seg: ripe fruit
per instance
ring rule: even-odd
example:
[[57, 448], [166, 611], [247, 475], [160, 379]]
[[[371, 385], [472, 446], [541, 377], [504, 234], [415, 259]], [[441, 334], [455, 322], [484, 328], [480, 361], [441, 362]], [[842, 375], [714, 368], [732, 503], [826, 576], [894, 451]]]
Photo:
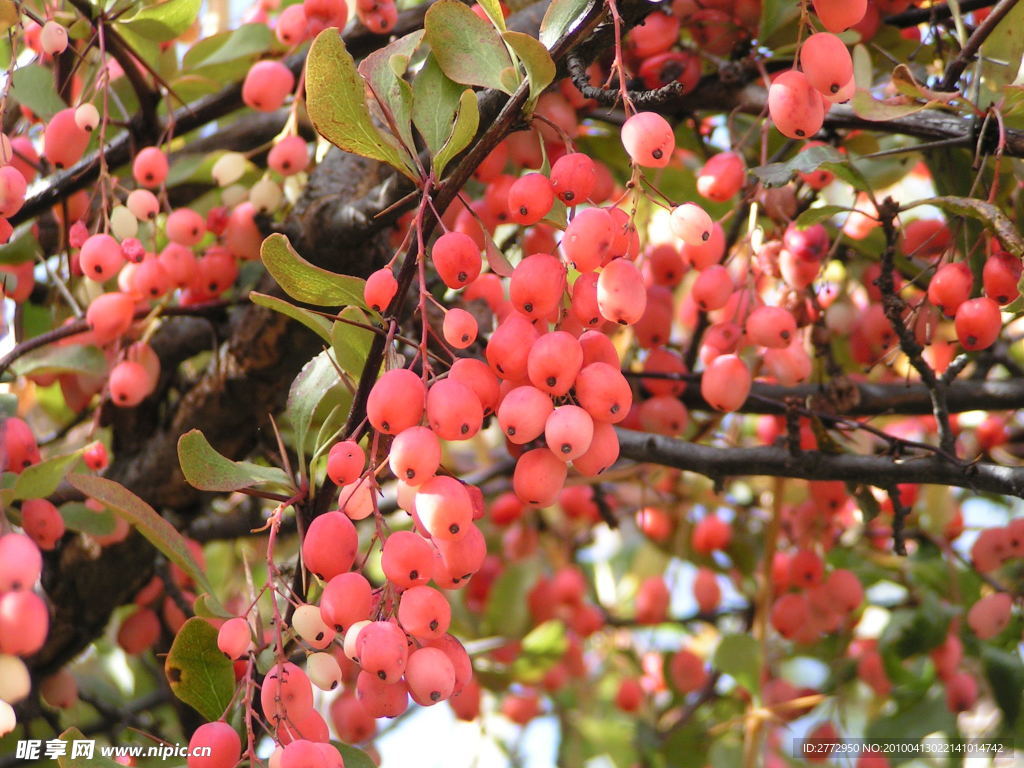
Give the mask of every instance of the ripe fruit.
[[457, 308], [451, 308], [445, 314], [442, 328], [445, 341], [455, 349], [464, 349], [473, 344], [477, 337], [478, 325], [474, 316], [467, 311]]
[[470, 439], [480, 430], [483, 419], [483, 407], [476, 395], [471, 389], [455, 379], [448, 378], [433, 383], [427, 393], [426, 416], [431, 428], [442, 440], [457, 441]]
[[206, 227], [204, 218], [196, 212], [188, 208], [179, 208], [170, 213], [167, 218], [165, 226], [166, 234], [171, 241], [190, 247], [197, 245], [206, 233]]
[[828, 31], [837, 34], [857, 24], [864, 18], [867, 7], [867, 0], [813, 0], [814, 10]]
[[247, 653], [251, 643], [251, 631], [248, 623], [244, 617], [234, 617], [224, 622], [218, 631], [218, 647], [230, 660], [239, 659]]
[[435, 639], [446, 633], [451, 620], [451, 608], [443, 594], [439, 591], [427, 586], [413, 586], [402, 593], [398, 609], [398, 619], [404, 629], [419, 639]]
[[551, 184], [547, 177], [540, 173], [529, 173], [515, 180], [509, 189], [507, 202], [510, 221], [524, 226], [528, 226], [539, 222], [548, 214], [553, 204], [555, 194]]
[[693, 652], [686, 649], [681, 649], [672, 656], [668, 666], [669, 678], [674, 687], [681, 693], [685, 694], [699, 690], [705, 686], [709, 676], [702, 659]]
[[22, 502], [22, 527], [27, 534], [41, 550], [48, 551], [55, 549], [58, 542], [65, 532], [65, 525], [59, 510], [49, 501], [45, 499], [32, 499]]
[[584, 409], [574, 405], [565, 405], [555, 408], [546, 419], [544, 431], [546, 444], [553, 454], [562, 461], [571, 461], [585, 454], [592, 442], [594, 427], [593, 419]]
[[972, 631], [982, 640], [990, 639], [1001, 633], [1009, 623], [1012, 609], [1012, 597], [1006, 593], [998, 592], [982, 598], [972, 605], [967, 616], [967, 622]]
[[784, 308], [771, 306], [763, 306], [754, 309], [748, 317], [745, 326], [745, 331], [752, 342], [766, 347], [778, 349], [787, 348], [796, 334], [796, 322], [792, 314]]
[[80, 160], [88, 145], [91, 134], [79, 127], [75, 120], [75, 109], [67, 108], [56, 113], [46, 125], [43, 142], [43, 154], [54, 166], [60, 169], [69, 168]]
[[580, 343], [572, 334], [562, 331], [555, 331], [543, 335], [534, 342], [528, 355], [527, 368], [530, 381], [536, 389], [555, 397], [564, 396], [573, 384], [581, 368], [583, 360], [583, 352]]
[[777, 129], [784, 135], [790, 138], [808, 138], [818, 132], [824, 123], [824, 110], [819, 92], [811, 85], [804, 73], [794, 70], [789, 70], [779, 74], [769, 87], [768, 96], [769, 113]]
[[703, 208], [693, 203], [685, 203], [673, 209], [670, 222], [673, 233], [682, 240], [688, 246], [699, 246], [707, 243], [712, 239], [713, 222], [711, 218]]
[[972, 351], [988, 348], [995, 342], [1001, 329], [1002, 321], [999, 305], [987, 296], [964, 301], [956, 311], [955, 324], [958, 339], [965, 350]]
[[821, 93], [827, 96], [835, 96], [853, 77], [853, 64], [849, 51], [843, 41], [835, 35], [828, 32], [811, 34], [803, 43], [800, 49], [800, 63], [808, 82]]
[[726, 305], [733, 293], [735, 287], [731, 276], [726, 268], [720, 265], [714, 265], [699, 273], [691, 289], [691, 296], [698, 307], [705, 311], [711, 311], [720, 309]]
[[437, 433], [426, 427], [414, 426], [402, 431], [393, 440], [389, 456], [389, 466], [396, 477], [411, 486], [418, 486], [430, 479], [436, 472], [440, 464], [441, 456], [441, 448]]
[[990, 255], [983, 266], [983, 287], [986, 295], [1001, 305], [1005, 305], [1016, 299], [1020, 294], [1018, 287], [1022, 274], [1022, 265], [1020, 259], [1008, 253], [997, 252]]
[[139, 151], [134, 160], [132, 168], [133, 176], [137, 183], [148, 188], [155, 188], [163, 184], [169, 171], [169, 165], [166, 155], [159, 149], [155, 147], [146, 147]]
[[[357, 645], [360, 666], [377, 680], [390, 685], [398, 682], [405, 670], [408, 657], [408, 647], [405, 634], [399, 626], [389, 621], [373, 621], [360, 630]], [[416, 589], [431, 589], [428, 587], [417, 587]]]
[[336, 632], [343, 632], [354, 624], [368, 618], [372, 604], [372, 591], [369, 583], [362, 574], [349, 572], [339, 574], [328, 581], [321, 596], [320, 603], [321, 617], [326, 625], [334, 628]]
[[315, 36], [325, 29], [331, 27], [337, 27], [339, 31], [344, 30], [348, 19], [348, 4], [343, 0], [303, 0], [302, 8], [309, 27], [309, 36]]
[[420, 377], [409, 369], [394, 369], [382, 375], [373, 386], [367, 401], [367, 416], [374, 429], [389, 434], [396, 434], [419, 423], [423, 415], [426, 399], [426, 389]]
[[335, 485], [342, 486], [353, 483], [362, 475], [365, 465], [365, 454], [362, 448], [355, 441], [348, 440], [337, 443], [331, 447], [327, 461], [327, 474]]
[[750, 391], [752, 380], [749, 369], [742, 359], [732, 354], [724, 354], [715, 358], [707, 367], [701, 376], [701, 394], [710, 405], [717, 410], [728, 412], [737, 410], [745, 402]]
[[454, 541], [464, 535], [473, 518], [473, 508], [469, 494], [464, 485], [454, 478], [446, 476], [435, 476], [419, 487], [415, 497], [415, 508], [419, 521], [432, 537]]
[[121, 246], [114, 238], [109, 235], [100, 233], [90, 236], [82, 246], [79, 256], [79, 262], [84, 273], [88, 277], [100, 283], [112, 278], [123, 265], [125, 260]]
[[[189, 756], [187, 760], [188, 768], [232, 768], [240, 761], [242, 748], [240, 736], [228, 723], [220, 721], [201, 724], [194, 732], [189, 742]], [[209, 755], [200, 757], [205, 751], [202, 747], [209, 748]]]
[[962, 261], [944, 264], [937, 269], [928, 286], [928, 299], [946, 315], [950, 317], [955, 315], [959, 306], [969, 299], [973, 288], [973, 276], [968, 265]]
[[448, 699], [452, 695], [455, 685], [455, 670], [447, 655], [440, 649], [427, 646], [415, 650], [409, 657], [406, 669], [406, 679], [412, 699], [422, 706], [429, 706]]
[[621, 140], [627, 152], [636, 164], [645, 167], [659, 168], [667, 166], [675, 149], [675, 139], [671, 126], [661, 115], [651, 112], [639, 112], [628, 118], [621, 128]]
[[587, 410], [595, 421], [618, 423], [628, 415], [632, 402], [632, 392], [626, 379], [617, 368], [602, 362], [596, 362], [583, 367], [577, 377], [575, 385], [577, 400], [582, 407]]
[[699, 568], [695, 577], [693, 592], [700, 612], [704, 614], [712, 614], [719, 606], [721, 599], [721, 591], [714, 572], [707, 568]]
[[333, 511], [315, 518], [306, 529], [306, 534], [302, 542], [302, 561], [306, 568], [323, 580], [329, 581], [352, 567], [358, 547], [358, 535], [351, 520], [343, 512]]
[[621, 325], [632, 325], [638, 322], [644, 314], [647, 302], [647, 294], [640, 272], [634, 263], [624, 258], [617, 258], [608, 263], [601, 271], [597, 284], [597, 299], [598, 307], [603, 318]]
[[0, 536], [0, 593], [19, 590], [29, 590], [39, 578], [42, 570], [42, 557], [38, 546], [27, 536], [16, 533], [11, 533]]
[[266, 112], [274, 111], [281, 107], [285, 99], [295, 86], [295, 78], [289, 68], [279, 61], [265, 60], [255, 63], [249, 70], [243, 83], [242, 98], [245, 104], [253, 109]]
[[566, 205], [571, 207], [584, 202], [588, 199], [597, 181], [597, 174], [594, 162], [589, 156], [581, 152], [563, 154], [551, 167], [550, 178], [550, 185], [556, 197]]
[[356, 693], [358, 700], [366, 712], [373, 718], [382, 717], [396, 717], [404, 712], [408, 706], [408, 687], [403, 679], [393, 684], [384, 683], [373, 674], [364, 671], [359, 674], [356, 684]]
[[148, 608], [140, 608], [124, 619], [117, 633], [117, 642], [126, 653], [137, 656], [152, 647], [159, 637], [160, 631], [160, 621], [156, 613]]
[[108, 385], [111, 399], [115, 404], [121, 407], [133, 407], [139, 404], [152, 392], [152, 388], [149, 374], [141, 364], [130, 360], [124, 360], [116, 365], [110, 372]]
[[567, 227], [560, 245], [565, 258], [581, 273], [589, 273], [604, 263], [612, 244], [614, 223], [606, 208], [588, 208], [578, 212]]
[[723, 202], [733, 197], [743, 186], [746, 176], [745, 162], [739, 154], [732, 152], [722, 152], [711, 157], [704, 165], [697, 178], [697, 188], [699, 193], [706, 198], [714, 201]]
[[700, 520], [693, 528], [691, 542], [694, 550], [699, 553], [707, 555], [716, 550], [723, 550], [727, 548], [730, 542], [732, 533], [731, 528], [728, 523], [724, 521], [715, 514], [709, 514]]
[[461, 232], [453, 231], [441, 235], [434, 244], [431, 252], [434, 265], [440, 277], [449, 288], [459, 289], [474, 281], [480, 275], [481, 263], [480, 249], [471, 237]]
[[[284, 138], [277, 142], [268, 154], [267, 163], [270, 168], [283, 176], [290, 176], [305, 170], [309, 162], [309, 151], [307, 143], [302, 137], [293, 135]], [[291, 10], [295, 6], [290, 6], [286, 10]]]
[[434, 555], [431, 546], [422, 536], [410, 531], [396, 531], [389, 536], [383, 546], [381, 566], [385, 576], [398, 587], [409, 588], [426, 584], [430, 579], [434, 562]]
[[535, 253], [523, 259], [515, 268], [510, 280], [510, 299], [514, 307], [527, 317], [533, 319], [547, 317], [557, 310], [565, 289], [565, 268], [557, 257], [544, 253]]
[[538, 448], [522, 454], [517, 461], [513, 476], [513, 490], [524, 503], [539, 507], [548, 506], [553, 503], [564, 485], [567, 472], [566, 464], [546, 448]]
[[22, 656], [30, 656], [42, 647], [49, 627], [49, 612], [43, 599], [34, 593], [26, 591], [12, 591], [0, 596], [0, 653]]

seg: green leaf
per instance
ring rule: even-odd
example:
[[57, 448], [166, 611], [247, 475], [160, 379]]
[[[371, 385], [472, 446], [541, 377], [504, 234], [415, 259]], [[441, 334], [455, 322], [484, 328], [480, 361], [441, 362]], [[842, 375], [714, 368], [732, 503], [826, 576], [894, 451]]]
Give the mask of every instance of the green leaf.
[[230, 65], [239, 64], [248, 67], [248, 60], [253, 60], [270, 49], [274, 39], [273, 34], [267, 24], [242, 24], [235, 29], [204, 38], [191, 47], [184, 55], [182, 61], [182, 71], [188, 73], [200, 73], [209, 76], [218, 71], [229, 71]]
[[220, 718], [231, 702], [235, 687], [233, 664], [219, 649], [217, 643], [218, 631], [204, 618], [192, 617], [185, 622], [178, 632], [166, 657], [164, 668], [171, 689], [177, 698], [190, 706], [208, 720], [213, 721]]
[[372, 120], [366, 99], [366, 85], [336, 28], [329, 28], [320, 33], [311, 45], [306, 64], [306, 104], [309, 117], [317, 131], [334, 145], [346, 151], [389, 164], [413, 180], [417, 178], [413, 170], [407, 166], [398, 147], [378, 130]]
[[331, 742], [339, 751], [343, 759], [345, 768], [377, 768], [376, 764], [370, 756], [365, 752], [357, 747], [337, 742]]
[[970, 217], [983, 223], [989, 230], [997, 235], [1007, 249], [1017, 257], [1024, 258], [1024, 242], [1014, 222], [1001, 211], [997, 206], [982, 200], [969, 197], [941, 196], [915, 201], [914, 205], [933, 205], [956, 215]]
[[115, 528], [115, 517], [107, 508], [97, 512], [91, 509], [81, 502], [70, 502], [61, 506], [59, 510], [64, 521], [66, 528], [93, 535], [107, 535], [113, 532]]
[[71, 727], [60, 734], [58, 738], [69, 744], [65, 754], [57, 757], [59, 768], [119, 768], [120, 764], [108, 758], [100, 756], [94, 748], [94, 758], [85, 758], [80, 755], [72, 759], [70, 756], [73, 750], [70, 745], [74, 742], [87, 741], [94, 744], [93, 738], [88, 738], [77, 728]]
[[198, 586], [215, 600], [213, 589], [201, 568], [195, 560], [182, 535], [166, 520], [144, 501], [119, 483], [105, 478], [79, 474], [71, 474], [66, 478], [70, 484], [84, 494], [104, 504], [134, 527], [169, 560], [176, 564], [192, 578]]
[[11, 367], [13, 372], [21, 376], [33, 374], [37, 375], [67, 373], [81, 373], [91, 375], [104, 375], [107, 371], [107, 361], [105, 355], [97, 347], [90, 345], [73, 344], [64, 346], [49, 346], [28, 354], [13, 363]]
[[334, 273], [316, 266], [303, 259], [293, 248], [285, 235], [275, 233], [266, 238], [261, 247], [261, 258], [268, 271], [289, 296], [299, 301], [320, 306], [365, 306], [363, 298], [365, 281], [359, 278]]
[[503, 32], [507, 29], [505, 18], [502, 12], [499, 0], [480, 0], [479, 4], [484, 10], [487, 15], [498, 30]]
[[[365, 78], [381, 107], [388, 109], [406, 149], [412, 152], [416, 151], [411, 132], [412, 89], [409, 83], [403, 78], [410, 59], [423, 38], [424, 30], [417, 30], [367, 55], [358, 66], [359, 73]], [[411, 156], [408, 161], [411, 167], [412, 161]]]
[[422, 136], [431, 155], [436, 155], [451, 135], [453, 125], [459, 105], [462, 88], [444, 74], [437, 62], [436, 57], [430, 52], [415, 79], [413, 88], [412, 121]]
[[435, 176], [440, 177], [450, 161], [471, 143], [479, 127], [479, 110], [476, 94], [471, 90], [467, 89], [461, 94], [458, 114], [450, 136], [443, 146], [434, 157], [433, 162]]
[[844, 160], [842, 156], [834, 147], [827, 145], [814, 146], [797, 153], [789, 161], [772, 163], [752, 168], [751, 172], [757, 176], [767, 186], [780, 186], [788, 182], [793, 175], [799, 172], [808, 173], [815, 170], [825, 162], [840, 163]]
[[1024, 667], [1019, 656], [986, 643], [981, 645], [981, 656], [984, 673], [992, 690], [993, 696], [1004, 715], [1004, 723], [1006, 727], [1014, 727], [1022, 711], [1022, 697], [1024, 690]]
[[504, 39], [520, 59], [525, 69], [530, 86], [530, 100], [536, 100], [544, 90], [554, 79], [556, 72], [556, 67], [546, 47], [535, 38], [527, 34], [513, 31], [508, 31], [503, 34]]
[[854, 76], [857, 89], [870, 89], [873, 83], [873, 68], [870, 53], [865, 45], [859, 43], [853, 47], [852, 53], [852, 57], [854, 69]]
[[317, 407], [330, 390], [340, 383], [338, 373], [327, 351], [323, 351], [306, 363], [294, 380], [289, 391], [287, 403], [287, 413], [296, 437], [295, 443], [300, 453], [300, 463], [304, 462], [304, 447], [306, 438]]
[[516, 659], [513, 665], [513, 678], [526, 682], [539, 680], [544, 674], [549, 669], [564, 656], [567, 646], [566, 631], [564, 623], [560, 620], [549, 620], [532, 629], [523, 639], [521, 653]]
[[799, 229], [803, 229], [827, 220], [840, 213], [851, 210], [845, 206], [831, 205], [824, 205], [807, 209], [796, 218], [795, 224]]
[[57, 488], [69, 470], [79, 459], [84, 449], [81, 449], [73, 453], [48, 459], [26, 468], [19, 475], [13, 487], [12, 500], [19, 500], [43, 498], [50, 496]]
[[538, 569], [535, 561], [527, 561], [509, 565], [496, 579], [488, 597], [484, 616], [486, 625], [492, 633], [506, 637], [519, 637], [529, 625], [529, 614], [526, 597], [529, 590], [536, 579]]
[[197, 429], [193, 429], [180, 436], [177, 447], [178, 457], [186, 481], [195, 488], [206, 491], [230, 492], [259, 485], [272, 485], [287, 489], [292, 485], [284, 471], [276, 467], [267, 467], [244, 461], [233, 461], [223, 456], [212, 447], [203, 433]]
[[764, 0], [762, 6], [758, 39], [762, 41], [768, 40], [774, 32], [795, 19], [800, 13], [800, 7], [786, 0]]
[[[375, 334], [371, 331], [343, 322], [335, 322], [332, 328], [330, 341], [338, 364], [345, 372], [356, 378], [361, 376]], [[339, 316], [345, 319], [369, 325], [370, 320], [362, 311], [354, 307], [349, 307], [342, 311]]]
[[[33, 232], [34, 221], [29, 221], [17, 227], [8, 242], [0, 247], [0, 264], [8, 265], [21, 264], [33, 259], [39, 247], [37, 239]], [[4, 276], [9, 287], [13, 289], [13, 276], [9, 274]]]
[[202, 0], [168, 0], [157, 5], [145, 7], [130, 18], [117, 22], [117, 26], [143, 38], [158, 43], [168, 42], [176, 38], [186, 31], [197, 18]]
[[821, 163], [819, 167], [832, 173], [838, 178], [844, 182], [850, 185], [857, 190], [868, 190], [872, 187], [859, 169], [850, 162], [834, 161]]
[[304, 308], [295, 305], [276, 297], [254, 291], [250, 291], [249, 298], [253, 303], [283, 314], [301, 323], [313, 331], [326, 342], [331, 342], [331, 321]]
[[558, 40], [574, 28], [581, 17], [589, 8], [595, 0], [553, 0], [548, 7], [541, 22], [539, 36], [540, 41], [547, 49], [551, 49]]
[[491, 24], [477, 16], [469, 7], [455, 0], [438, 0], [427, 11], [424, 24], [427, 39], [440, 66], [447, 76], [458, 83], [480, 86], [513, 93], [502, 79], [502, 71], [512, 67], [512, 61], [498, 31]]
[[68, 106], [59, 96], [54, 83], [54, 74], [50, 69], [38, 64], [29, 64], [18, 68], [14, 73], [11, 91], [15, 99], [41, 118], [48, 121], [54, 115]]
[[713, 663], [714, 667], [723, 673], [729, 675], [750, 692], [756, 694], [759, 690], [759, 686], [762, 663], [760, 647], [754, 637], [748, 634], [724, 635], [715, 653]]
[[[981, 47], [981, 71], [990, 90], [1000, 93], [1003, 85], [1010, 83], [1021, 85], [1020, 76], [1022, 69], [1022, 57], [1024, 57], [1024, 36], [1020, 33], [1024, 24], [1024, 7], [1018, 3], [1005, 15], [985, 39]], [[1008, 66], [997, 64], [997, 62], [1007, 62]], [[962, 19], [959, 30], [963, 30]]]

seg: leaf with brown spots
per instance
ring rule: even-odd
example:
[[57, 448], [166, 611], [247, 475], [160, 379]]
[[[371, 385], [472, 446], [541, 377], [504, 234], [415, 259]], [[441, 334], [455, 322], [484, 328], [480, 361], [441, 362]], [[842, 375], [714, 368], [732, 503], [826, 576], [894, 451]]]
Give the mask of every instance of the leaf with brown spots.
[[190, 706], [208, 720], [215, 720], [221, 717], [231, 700], [235, 686], [235, 681], [232, 662], [219, 650], [217, 643], [218, 631], [205, 619], [193, 617], [187, 620], [176, 636], [165, 660], [165, 673], [172, 691], [176, 697]]

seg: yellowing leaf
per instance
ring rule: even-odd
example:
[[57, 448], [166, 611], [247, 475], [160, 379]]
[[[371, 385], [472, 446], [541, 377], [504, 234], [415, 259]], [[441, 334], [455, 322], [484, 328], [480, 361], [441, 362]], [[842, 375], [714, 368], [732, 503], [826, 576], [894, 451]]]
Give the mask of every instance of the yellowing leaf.
[[336, 28], [329, 28], [320, 33], [314, 41], [307, 57], [306, 76], [307, 111], [316, 130], [329, 141], [343, 150], [390, 164], [415, 181], [416, 175], [406, 164], [397, 146], [383, 135], [373, 123], [366, 101], [366, 85]]

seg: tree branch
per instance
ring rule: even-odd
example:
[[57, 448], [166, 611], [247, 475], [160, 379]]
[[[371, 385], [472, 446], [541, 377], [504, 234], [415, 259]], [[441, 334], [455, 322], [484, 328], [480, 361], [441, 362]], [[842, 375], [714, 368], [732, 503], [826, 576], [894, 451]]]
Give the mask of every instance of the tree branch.
[[984, 42], [1003, 19], [1016, 5], [1019, 0], [999, 0], [988, 15], [969, 37], [960, 53], [948, 66], [939, 89], [943, 91], [954, 91], [961, 76]]
[[652, 463], [695, 472], [713, 479], [735, 476], [769, 476], [821, 481], [851, 481], [883, 488], [902, 483], [933, 484], [960, 487], [976, 491], [1024, 498], [1024, 467], [1014, 468], [985, 463], [958, 465], [934, 456], [904, 460], [888, 457], [803, 451], [795, 458], [785, 448], [771, 447], [715, 447], [691, 443], [684, 440], [617, 429], [621, 456], [640, 462]]

